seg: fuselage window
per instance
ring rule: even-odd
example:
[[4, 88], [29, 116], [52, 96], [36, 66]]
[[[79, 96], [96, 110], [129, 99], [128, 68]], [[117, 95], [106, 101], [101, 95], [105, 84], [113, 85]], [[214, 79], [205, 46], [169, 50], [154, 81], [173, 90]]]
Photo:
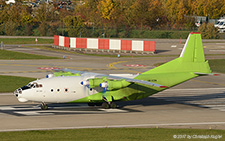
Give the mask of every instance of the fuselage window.
[[68, 89], [66, 87], [65, 92], [68, 92]]
[[61, 89], [57, 89], [58, 93], [60, 90]]
[[51, 89], [51, 92], [53, 92], [53, 89]]

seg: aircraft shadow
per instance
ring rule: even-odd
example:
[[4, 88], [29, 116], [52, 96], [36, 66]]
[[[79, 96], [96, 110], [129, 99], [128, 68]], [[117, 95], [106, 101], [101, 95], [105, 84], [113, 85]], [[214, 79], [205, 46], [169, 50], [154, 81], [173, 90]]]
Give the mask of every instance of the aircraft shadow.
[[170, 50], [155, 50], [155, 53], [158, 54], [160, 53], [172, 51]]
[[[208, 94], [192, 96], [184, 96], [166, 97], [160, 97], [156, 98], [154, 97], [150, 97], [138, 100], [131, 101], [117, 102], [120, 106], [121, 108], [132, 105], [132, 106], [136, 105], [147, 106], [161, 105], [178, 104], [182, 104], [194, 106], [199, 107], [205, 107], [201, 104], [204, 103], [201, 101], [209, 100], [211, 101], [207, 103], [213, 103], [217, 102], [218, 104], [218, 100], [222, 98], [225, 98], [225, 91], [224, 93], [220, 93]], [[225, 104], [225, 101], [220, 100], [222, 101], [221, 102]], [[195, 101], [195, 103], [192, 102]]]

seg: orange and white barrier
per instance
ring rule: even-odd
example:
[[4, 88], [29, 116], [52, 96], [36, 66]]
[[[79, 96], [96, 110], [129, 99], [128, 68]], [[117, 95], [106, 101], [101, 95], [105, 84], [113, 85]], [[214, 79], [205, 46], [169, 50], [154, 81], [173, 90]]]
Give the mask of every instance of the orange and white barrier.
[[147, 41], [131, 40], [115, 39], [111, 39], [93, 38], [81, 38], [67, 37], [55, 35], [54, 38], [54, 45], [59, 46], [70, 48], [92, 49], [111, 50], [118, 50], [137, 51], [146, 51], [155, 52], [155, 42], [153, 41]]

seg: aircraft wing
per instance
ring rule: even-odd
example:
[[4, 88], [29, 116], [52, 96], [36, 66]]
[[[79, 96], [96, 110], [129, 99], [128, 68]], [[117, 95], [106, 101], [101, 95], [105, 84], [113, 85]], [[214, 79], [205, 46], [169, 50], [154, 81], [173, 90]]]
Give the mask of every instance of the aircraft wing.
[[141, 84], [148, 85], [161, 88], [167, 88], [169, 87], [165, 86], [154, 83], [147, 81], [135, 79], [123, 77], [118, 76], [106, 75], [98, 73], [87, 72], [85, 71], [80, 71], [69, 69], [57, 69], [57, 71], [71, 72], [72, 73], [77, 74], [77, 73], [81, 75], [81, 76], [84, 75], [92, 75], [92, 78], [105, 78], [109, 80], [124, 80], [131, 83], [137, 83]]
[[110, 80], [124, 80], [128, 82], [134, 83], [138, 83], [152, 86], [157, 87], [163, 88], [167, 88], [167, 86], [165, 86], [154, 83], [147, 81], [135, 79], [123, 77], [116, 76], [106, 75], [97, 75], [94, 77], [99, 78], [103, 78], [104, 77]]

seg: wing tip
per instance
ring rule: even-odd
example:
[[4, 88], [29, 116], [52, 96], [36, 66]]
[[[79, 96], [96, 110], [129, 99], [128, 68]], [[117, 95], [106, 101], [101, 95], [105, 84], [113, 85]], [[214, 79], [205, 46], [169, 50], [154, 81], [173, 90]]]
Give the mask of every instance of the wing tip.
[[160, 88], [170, 88], [167, 86], [160, 86]]
[[192, 32], [189, 34], [201, 34], [201, 32]]

